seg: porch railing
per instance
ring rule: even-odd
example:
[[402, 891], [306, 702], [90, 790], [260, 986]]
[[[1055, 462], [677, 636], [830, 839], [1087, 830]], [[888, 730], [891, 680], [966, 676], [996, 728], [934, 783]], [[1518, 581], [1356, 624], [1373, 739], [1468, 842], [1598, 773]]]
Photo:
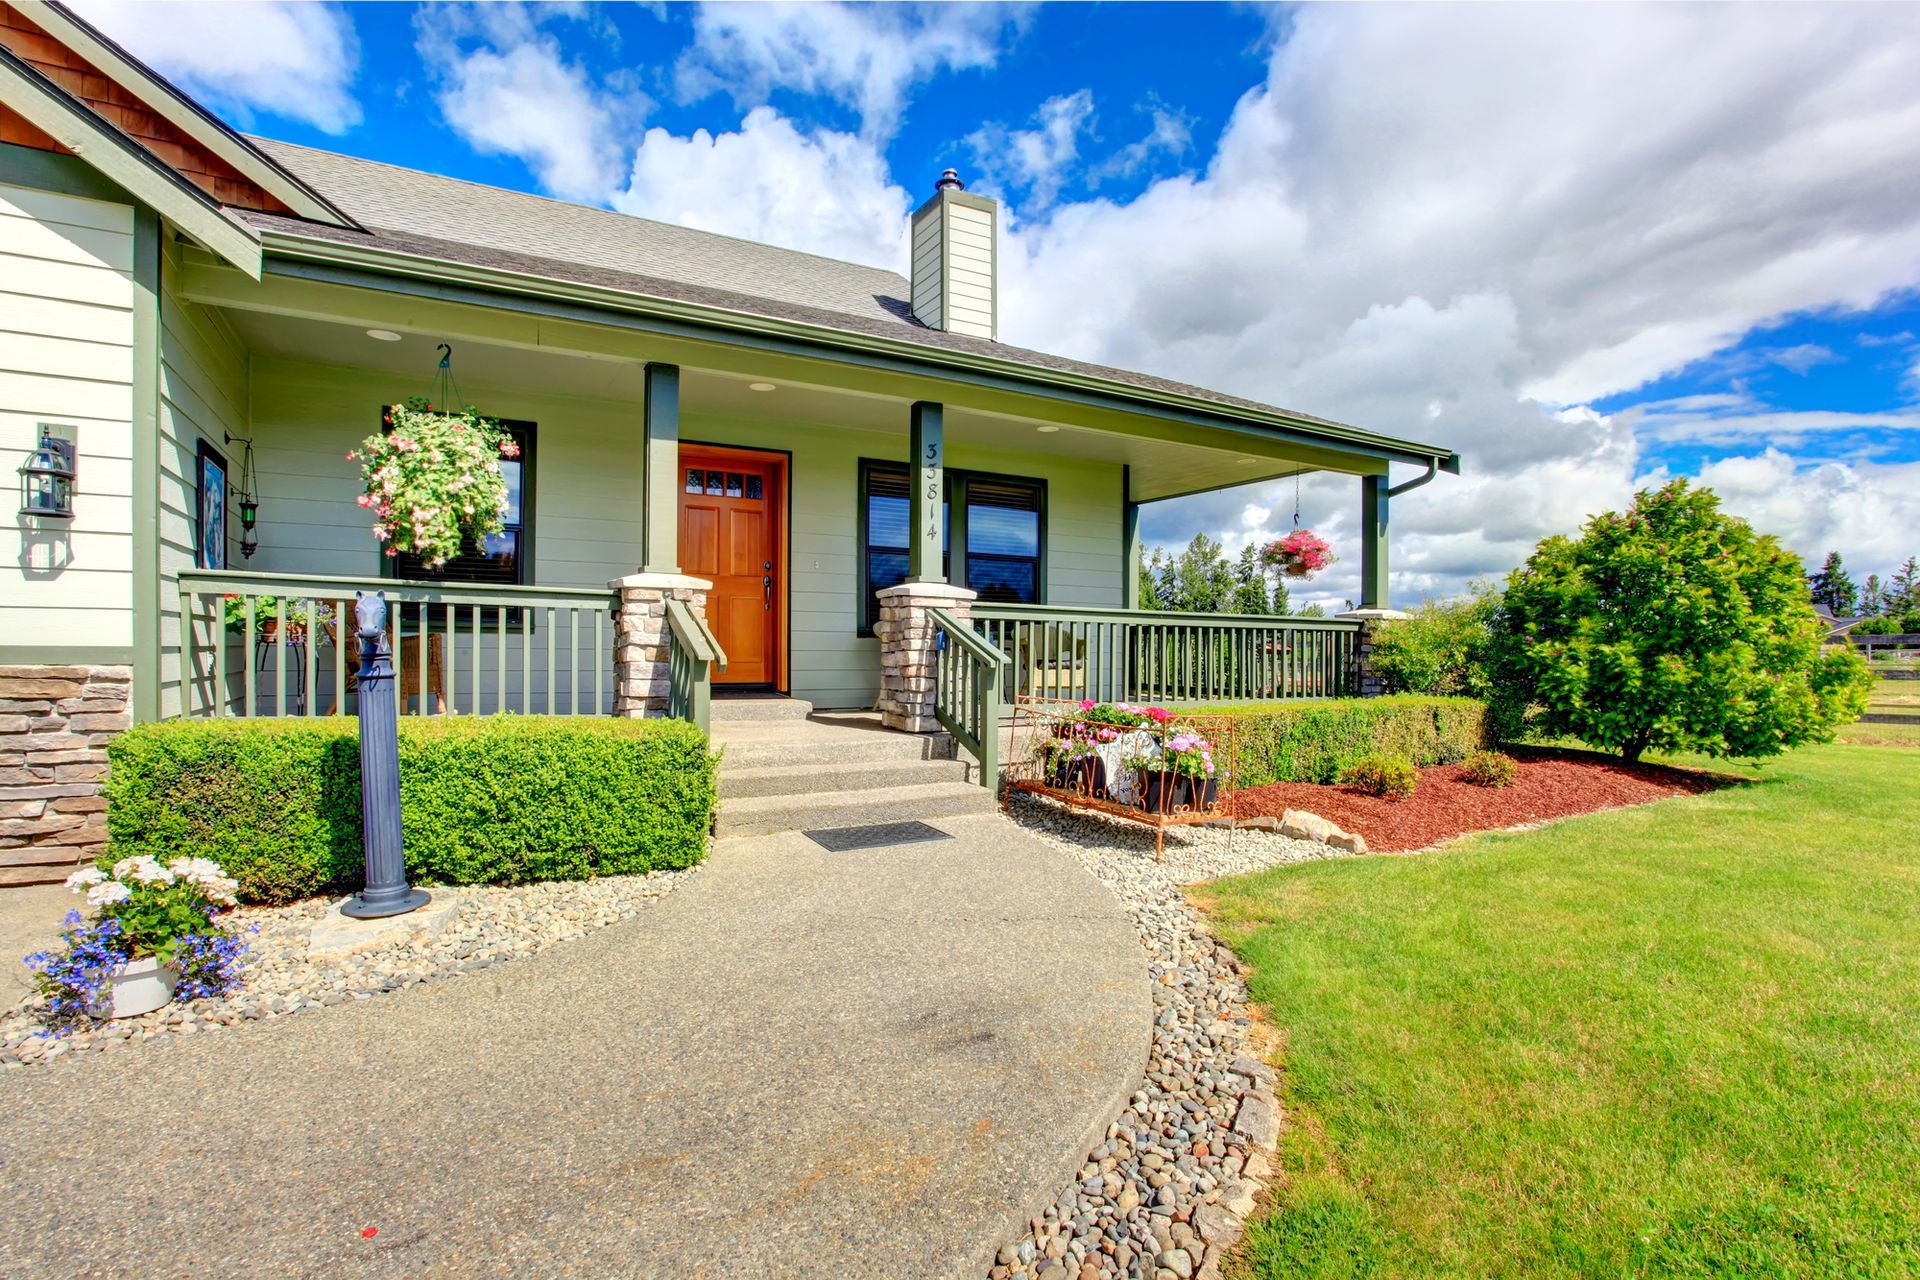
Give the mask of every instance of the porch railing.
[[980, 763], [980, 783], [993, 789], [998, 786], [1003, 696], [1003, 675], [1009, 657], [945, 610], [933, 609], [929, 614], [941, 642], [936, 651], [935, 718], [946, 731]]
[[1219, 615], [1062, 606], [974, 604], [972, 626], [986, 642], [1006, 655], [1008, 672], [1002, 691], [1008, 703], [1017, 697], [1095, 699], [1169, 703], [1230, 702], [1357, 695], [1360, 623], [1351, 620]]
[[723, 672], [727, 664], [725, 653], [703, 618], [682, 601], [669, 599], [666, 604], [666, 615], [671, 639], [669, 661], [669, 716], [692, 721], [704, 733], [711, 730], [711, 673], [715, 663]]
[[311, 716], [355, 711], [357, 654], [353, 607], [356, 592], [385, 591], [389, 605], [388, 650], [395, 656], [397, 709], [424, 714], [486, 715], [501, 712], [589, 715], [610, 713], [613, 687], [611, 623], [618, 596], [606, 589], [476, 585], [337, 576], [193, 570], [179, 574], [181, 714], [189, 716]]

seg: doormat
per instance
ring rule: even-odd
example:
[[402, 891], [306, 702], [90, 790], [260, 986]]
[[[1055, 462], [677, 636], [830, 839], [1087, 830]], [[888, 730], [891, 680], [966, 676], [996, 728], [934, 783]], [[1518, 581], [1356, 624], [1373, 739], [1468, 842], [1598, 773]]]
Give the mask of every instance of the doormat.
[[803, 831], [804, 835], [829, 851], [840, 852], [902, 844], [950, 839], [950, 835], [919, 821], [903, 821], [832, 829]]

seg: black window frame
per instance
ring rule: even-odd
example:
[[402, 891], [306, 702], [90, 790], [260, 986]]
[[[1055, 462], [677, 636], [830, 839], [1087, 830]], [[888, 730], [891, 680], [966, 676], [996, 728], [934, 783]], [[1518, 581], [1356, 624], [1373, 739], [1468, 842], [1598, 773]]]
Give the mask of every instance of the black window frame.
[[[520, 519], [517, 526], [507, 526], [517, 533], [517, 541], [513, 582], [509, 584], [490, 578], [463, 576], [447, 571], [459, 559], [469, 558], [467, 552], [439, 570], [430, 570], [408, 555], [388, 556], [383, 546], [378, 552], [382, 578], [402, 581], [443, 582], [477, 586], [527, 585], [531, 582], [536, 511], [534, 498], [537, 449], [537, 423], [530, 420], [498, 418], [493, 420], [519, 445], [521, 472]], [[416, 561], [417, 574], [407, 575], [400, 574], [401, 561], [410, 558]], [[389, 431], [390, 406], [382, 406], [382, 431]]]
[[[946, 509], [943, 572], [948, 581], [965, 586], [968, 562], [967, 537], [967, 490], [972, 481], [1033, 489], [1037, 524], [1037, 549], [1034, 557], [1014, 557], [976, 552], [987, 560], [1033, 560], [1036, 604], [1047, 603], [1048, 483], [1044, 478], [948, 467], [944, 471], [943, 498]], [[871, 580], [870, 569], [869, 506], [874, 472], [891, 473], [900, 477], [904, 486], [911, 483], [912, 467], [910, 461], [863, 457], [859, 460], [856, 510], [856, 589], [855, 612], [856, 636], [873, 637], [878, 605], [868, 587]]]

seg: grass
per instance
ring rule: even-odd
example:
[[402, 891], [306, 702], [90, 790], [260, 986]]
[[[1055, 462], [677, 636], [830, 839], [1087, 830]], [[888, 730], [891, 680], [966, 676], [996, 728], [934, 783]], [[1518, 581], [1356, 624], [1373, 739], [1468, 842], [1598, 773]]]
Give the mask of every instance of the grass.
[[1340, 860], [1285, 868], [1206, 886], [1198, 895], [1220, 931], [1253, 966], [1252, 991], [1278, 1030], [1287, 1126], [1275, 1210], [1252, 1227], [1240, 1274], [1253, 1277], [1520, 1276], [1901, 1276], [1920, 1271], [1920, 750], [1837, 745], [1805, 750], [1747, 773], [1753, 782], [1716, 793], [1574, 819], [1525, 833], [1487, 834], [1423, 857]]
[[[1920, 717], [1920, 682], [1882, 679], [1878, 681], [1867, 708], [1870, 713], [1887, 713]], [[1842, 742], [1897, 745], [1920, 745], [1920, 724], [1913, 725], [1856, 723], [1841, 730], [1839, 738]]]

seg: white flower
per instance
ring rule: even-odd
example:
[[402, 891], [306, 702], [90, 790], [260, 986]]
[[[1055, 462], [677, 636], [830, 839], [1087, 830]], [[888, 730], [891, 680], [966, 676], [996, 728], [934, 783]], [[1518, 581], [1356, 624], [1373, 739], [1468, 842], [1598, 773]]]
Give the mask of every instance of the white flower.
[[74, 893], [81, 893], [90, 887], [103, 883], [106, 879], [105, 874], [96, 868], [88, 867], [72, 873], [65, 881], [65, 885]]
[[115, 878], [125, 880], [130, 878], [141, 882], [169, 885], [175, 882], [174, 874], [160, 865], [156, 859], [146, 854], [121, 860], [114, 865], [113, 873]]
[[89, 907], [96, 908], [124, 901], [130, 897], [131, 890], [125, 885], [117, 881], [108, 881], [94, 886], [87, 891], [87, 902]]

